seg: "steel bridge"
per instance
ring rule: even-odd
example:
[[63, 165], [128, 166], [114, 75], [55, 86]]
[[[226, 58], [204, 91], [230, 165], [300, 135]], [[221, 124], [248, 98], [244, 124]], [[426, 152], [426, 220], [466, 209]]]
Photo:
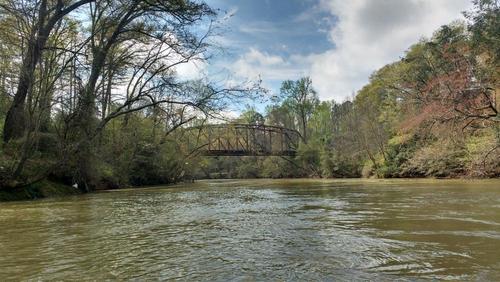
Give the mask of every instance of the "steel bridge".
[[211, 124], [195, 127], [191, 127], [186, 130], [185, 139], [188, 147], [192, 150], [196, 150], [199, 155], [210, 156], [295, 156], [301, 137], [299, 131], [277, 126], [273, 126], [253, 124]]

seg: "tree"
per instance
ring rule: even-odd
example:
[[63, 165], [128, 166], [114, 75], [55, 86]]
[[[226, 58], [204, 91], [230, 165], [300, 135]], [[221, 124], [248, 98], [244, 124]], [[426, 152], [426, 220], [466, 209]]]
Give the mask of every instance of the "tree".
[[[20, 187], [53, 174], [71, 184], [77, 182], [82, 190], [87, 191], [95, 188], [102, 175], [99, 171], [100, 164], [107, 166], [114, 161], [102, 152], [107, 149], [117, 152], [144, 152], [138, 149], [130, 150], [126, 146], [135, 146], [133, 141], [145, 142], [147, 148], [174, 148], [170, 134], [199, 115], [214, 116], [234, 100], [262, 90], [259, 85], [250, 83], [227, 89], [205, 78], [192, 81], [180, 80], [176, 72], [179, 65], [208, 59], [210, 55], [208, 51], [211, 46], [207, 41], [216, 27], [216, 12], [203, 2], [193, 1], [142, 1], [136, 0], [90, 1], [29, 1], [21, 3], [14, 1], [1, 1], [1, 20], [5, 22], [21, 22], [15, 32], [24, 36], [2, 38], [1, 52], [13, 57], [24, 57], [22, 75], [29, 74], [19, 80], [19, 88], [12, 85], [6, 71], [0, 70], [1, 81], [10, 83], [8, 89], [16, 90], [6, 121], [6, 135], [5, 152], [0, 159], [3, 169], [0, 178], [9, 180], [8, 186]], [[106, 126], [111, 123], [115, 128], [119, 119], [122, 132], [111, 130], [113, 138], [108, 140]], [[110, 148], [108, 142], [115, 142], [118, 134], [127, 139], [117, 148]], [[8, 54], [3, 40], [8, 40], [20, 54]], [[89, 8], [74, 17], [69, 12], [87, 4]], [[16, 38], [29, 38], [25, 50], [16, 42]], [[147, 133], [150, 138], [142, 139], [124, 132]], [[9, 101], [3, 90], [0, 102]], [[140, 126], [146, 126], [147, 130], [139, 130]]]
[[286, 105], [283, 104], [279, 105], [271, 105], [266, 108], [266, 123], [271, 125], [278, 126], [291, 129], [296, 129], [295, 119], [294, 114], [290, 108]]
[[[22, 64], [19, 73], [17, 88], [13, 101], [7, 113], [3, 131], [3, 136], [5, 143], [11, 139], [21, 137], [24, 133], [26, 116], [25, 115], [25, 102], [35, 80], [35, 69], [41, 58], [47, 42], [54, 28], [66, 15], [84, 5], [94, 0], [84, 0], [63, 2], [62, 0], [54, 1], [43, 0], [22, 2], [12, 0], [1, 3], [0, 8], [4, 12], [12, 15], [25, 23], [34, 23], [28, 27], [25, 51], [22, 56]], [[37, 11], [33, 15], [31, 11]]]
[[[95, 186], [92, 175], [92, 140], [98, 133], [111, 119], [150, 107], [161, 103], [174, 102], [155, 95], [165, 93], [172, 83], [171, 72], [176, 65], [187, 62], [206, 50], [207, 45], [203, 42], [207, 35], [196, 36], [191, 29], [196, 24], [208, 17], [213, 17], [216, 13], [205, 4], [191, 1], [146, 1], [132, 0], [127, 2], [117, 1], [99, 1], [92, 5], [90, 17], [92, 24], [91, 29], [89, 50], [92, 56], [88, 78], [79, 95], [79, 101], [73, 121], [70, 126], [74, 131], [72, 135], [76, 142], [78, 161], [78, 181], [85, 190], [89, 190]], [[113, 50], [120, 47], [133, 51], [130, 55], [130, 59], [144, 59], [142, 63], [138, 63], [128, 85], [125, 100], [121, 105], [111, 112], [97, 124], [95, 109], [99, 83], [103, 81], [103, 75]], [[144, 47], [135, 52], [134, 46]], [[149, 50], [143, 50], [148, 45]]]
[[263, 115], [256, 111], [256, 109], [252, 107], [248, 107], [240, 116], [237, 120], [247, 124], [262, 125], [264, 124], [264, 119]]
[[283, 82], [280, 91], [281, 96], [284, 100], [283, 104], [290, 108], [295, 114], [304, 142], [308, 142], [308, 135], [307, 128], [308, 122], [316, 106], [318, 105], [319, 101], [316, 91], [312, 88], [312, 81], [308, 76], [295, 81], [288, 80]]

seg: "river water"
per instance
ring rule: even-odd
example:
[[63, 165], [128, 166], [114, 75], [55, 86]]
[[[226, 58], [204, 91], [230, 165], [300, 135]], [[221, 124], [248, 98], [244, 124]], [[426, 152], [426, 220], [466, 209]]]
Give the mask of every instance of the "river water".
[[254, 180], [226, 181], [205, 181], [168, 187], [118, 190], [79, 196], [28, 202], [0, 203], [0, 280], [121, 280], [126, 279], [149, 280], [184, 280], [235, 281], [288, 280], [302, 281], [327, 280], [416, 280], [423, 279], [458, 280], [500, 280], [500, 181], [387, 180]]

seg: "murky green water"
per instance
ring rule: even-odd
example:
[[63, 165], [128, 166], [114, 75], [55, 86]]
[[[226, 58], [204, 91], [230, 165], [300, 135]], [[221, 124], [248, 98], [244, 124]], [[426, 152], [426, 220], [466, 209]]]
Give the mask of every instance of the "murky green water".
[[379, 280], [401, 279], [500, 280], [500, 181], [331, 181], [293, 180], [285, 181], [260, 180], [256, 181], [209, 181], [166, 188], [115, 191], [67, 198], [29, 202], [0, 203], [0, 280], [57, 280], [150, 279], [207, 280], [358, 280], [362, 279]]

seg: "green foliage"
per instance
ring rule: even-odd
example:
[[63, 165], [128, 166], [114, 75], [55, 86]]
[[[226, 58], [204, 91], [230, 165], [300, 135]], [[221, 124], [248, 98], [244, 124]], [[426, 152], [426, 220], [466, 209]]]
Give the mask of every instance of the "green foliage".
[[[36, 63], [30, 76], [29, 111], [20, 111], [32, 128], [16, 132], [16, 138], [0, 147], [0, 187], [19, 187], [39, 178], [70, 185], [82, 179], [101, 188], [115, 188], [130, 185], [150, 185], [176, 182], [185, 178], [330, 177], [442, 177], [466, 176], [498, 177], [500, 173], [500, 116], [499, 112], [500, 8], [496, 0], [474, 0], [474, 10], [465, 14], [469, 22], [455, 22], [438, 29], [431, 38], [422, 40], [411, 46], [401, 60], [391, 63], [374, 72], [367, 83], [350, 102], [320, 101], [309, 77], [283, 81], [278, 98], [261, 113], [249, 106], [234, 123], [265, 124], [297, 130], [302, 135], [296, 157], [232, 157], [204, 158], [189, 150], [181, 137], [187, 124], [201, 126], [207, 121], [185, 114], [193, 109], [214, 112], [223, 109], [229, 99], [204, 81], [177, 82], [172, 69], [155, 69], [159, 63], [149, 57], [151, 70], [139, 69], [136, 78], [130, 78], [131, 97], [113, 96], [111, 90], [123, 86], [136, 61], [125, 43], [157, 45], [154, 36], [145, 36], [154, 26], [147, 17], [168, 18], [170, 8], [186, 15], [172, 19], [182, 50], [190, 54], [208, 46], [195, 44], [196, 23], [213, 16], [214, 11], [204, 4], [188, 0], [183, 7], [165, 7], [168, 11], [159, 11], [151, 5], [140, 6], [136, 12], [141, 21], [132, 24], [140, 31], [121, 34], [107, 52], [102, 46], [86, 46], [81, 52], [90, 54], [90, 66], [81, 61], [85, 74], [69, 67], [61, 73], [59, 63], [49, 49], [40, 51], [41, 61]], [[11, 91], [16, 88], [12, 73], [23, 60], [20, 40], [36, 34], [14, 29], [16, 16], [6, 13], [0, 20], [0, 54], [5, 59], [0, 64], [0, 132], [3, 132], [7, 110], [12, 107]], [[77, 34], [90, 36], [77, 17], [68, 16], [61, 23], [61, 30], [54, 30], [48, 39], [51, 46], [77, 46]], [[107, 18], [114, 13], [102, 5], [104, 15], [95, 22], [104, 28], [102, 43], [108, 40], [115, 23]], [[53, 79], [64, 99], [52, 110], [51, 105], [55, 90], [49, 87]], [[35, 185], [26, 192], [34, 198], [43, 189]], [[165, 99], [171, 102], [160, 105], [156, 101]], [[35, 22], [36, 18], [27, 17], [24, 22]], [[142, 81], [149, 81], [152, 85], [139, 85]], [[134, 93], [140, 87], [144, 93]], [[12, 128], [19, 126], [13, 121]], [[88, 74], [87, 69], [97, 73]]]
[[242, 158], [242, 161], [240, 165], [238, 165], [237, 169], [236, 178], [259, 178], [260, 176], [261, 170], [259, 166], [258, 167], [258, 163], [254, 158], [250, 157], [245, 157], [247, 158]]
[[264, 124], [264, 119], [263, 115], [256, 111], [256, 109], [252, 107], [248, 107], [240, 116], [237, 120], [237, 122], [245, 123], [246, 124]]
[[323, 144], [328, 144], [332, 142], [334, 130], [333, 125], [334, 127], [332, 114], [333, 114], [331, 102], [321, 102], [315, 109], [310, 119], [309, 124], [310, 129], [311, 133], [311, 142], [317, 142]]
[[487, 177], [500, 177], [500, 137], [494, 128], [493, 130], [483, 132], [480, 134], [476, 134], [467, 138], [464, 144], [466, 152], [462, 159], [466, 167], [468, 174], [472, 176]]
[[169, 138], [174, 131], [194, 118], [195, 110], [213, 114], [224, 107], [231, 98], [257, 91], [258, 86], [249, 86], [236, 89], [220, 89], [208, 80], [184, 81], [178, 78], [175, 69], [178, 64], [204, 59], [210, 45], [208, 39], [213, 33], [212, 25], [208, 25], [201, 35], [198, 27], [215, 20], [217, 11], [200, 1], [133, 2], [113, 1], [46, 1], [41, 4], [35, 1], [20, 4], [15, 1], [3, 1], [0, 7], [0, 56], [0, 117], [3, 136], [1, 163], [8, 165], [0, 170], [0, 186], [24, 187], [41, 179], [49, 179], [68, 184], [78, 183], [82, 190], [89, 191], [99, 188], [111, 188], [132, 184], [153, 184], [177, 181], [184, 173], [185, 144], [179, 144]]
[[321, 152], [318, 144], [310, 143], [300, 143], [297, 154], [297, 159], [308, 175], [313, 176], [322, 176], [319, 170], [320, 164], [320, 156]]
[[297, 169], [294, 165], [292, 160], [288, 160], [284, 158], [278, 157], [267, 157], [262, 163], [262, 177], [269, 178], [287, 178], [296, 177], [299, 175]]
[[444, 144], [440, 141], [429, 144], [428, 146], [422, 147], [415, 151], [414, 155], [405, 163], [402, 173], [403, 176], [423, 176], [446, 177], [456, 176], [463, 173], [464, 168], [464, 164], [461, 160], [465, 152], [461, 148], [451, 144]]
[[273, 125], [280, 126], [291, 129], [297, 129], [297, 126], [295, 122], [295, 118], [294, 114], [290, 108], [285, 104], [281, 104], [277, 105], [268, 106], [266, 110], [266, 123]]
[[163, 164], [161, 154], [158, 149], [154, 144], [142, 143], [137, 145], [136, 149], [133, 154], [130, 165], [130, 171], [134, 173], [130, 176], [130, 181], [132, 185], [150, 185], [164, 183], [168, 183], [168, 176], [166, 168]]
[[308, 140], [309, 132], [308, 122], [319, 103], [319, 100], [316, 92], [312, 86], [312, 81], [308, 76], [295, 81], [288, 80], [283, 82], [280, 91], [283, 101], [282, 105], [284, 106], [294, 113], [297, 124], [297, 127], [301, 133], [305, 143]]
[[405, 163], [415, 154], [415, 150], [417, 150], [419, 141], [417, 136], [413, 134], [410, 138], [401, 136], [397, 136], [390, 140], [386, 148], [386, 153], [385, 158], [379, 168], [374, 172], [378, 175], [384, 177], [411, 177], [426, 176], [417, 171], [410, 170], [408, 171], [402, 170]]
[[500, 5], [497, 0], [474, 0], [475, 8], [472, 12], [465, 13], [470, 22], [468, 27], [472, 34], [472, 43], [477, 53], [481, 53], [486, 52], [492, 61], [496, 64], [498, 64], [500, 57], [500, 45], [498, 41], [500, 34]]
[[348, 177], [361, 177], [361, 163], [357, 160], [353, 158], [348, 158], [348, 157], [337, 152], [330, 152], [332, 153], [325, 152], [321, 152], [321, 173], [323, 177], [343, 178]]

